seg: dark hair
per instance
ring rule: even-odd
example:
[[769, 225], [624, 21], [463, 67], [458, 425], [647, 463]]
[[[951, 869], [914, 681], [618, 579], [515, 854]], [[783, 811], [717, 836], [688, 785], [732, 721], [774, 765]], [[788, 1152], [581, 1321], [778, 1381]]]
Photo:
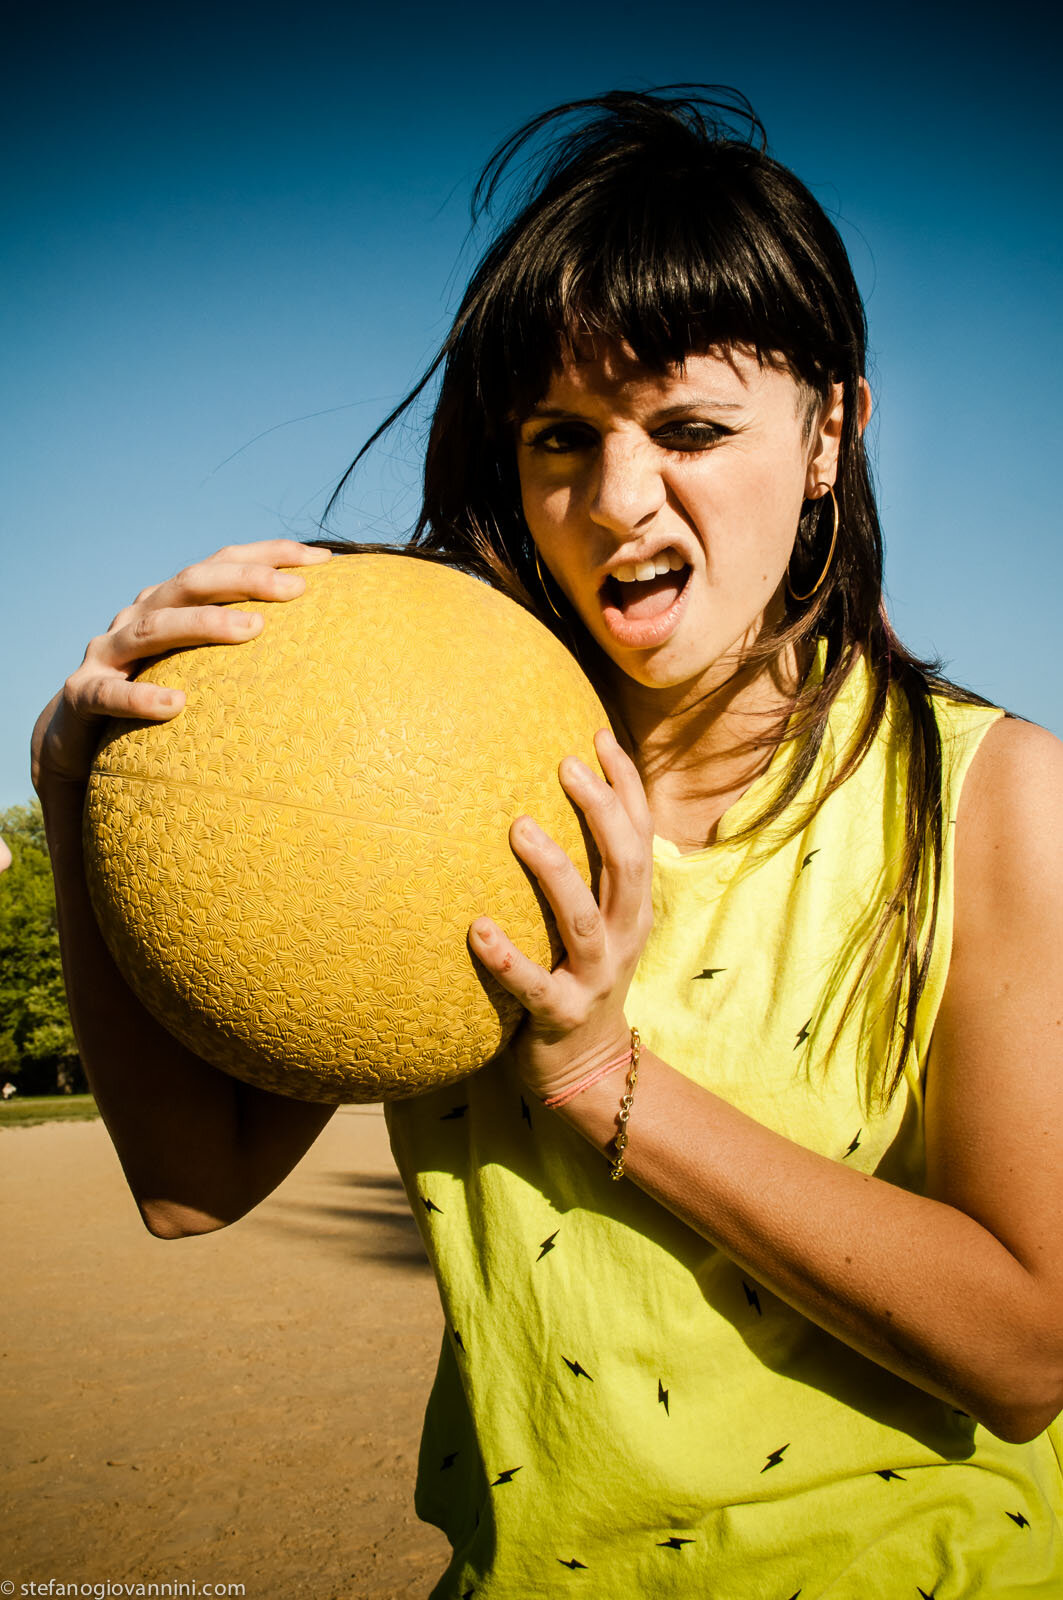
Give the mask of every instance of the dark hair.
[[[796, 642], [825, 639], [825, 671], [796, 692], [786, 726], [773, 737], [798, 741], [786, 784], [744, 834], [780, 816], [794, 800], [817, 759], [832, 703], [861, 655], [872, 665], [874, 689], [863, 727], [831, 776], [828, 794], [851, 775], [876, 738], [892, 687], [907, 715], [909, 752], [904, 859], [849, 996], [846, 1015], [881, 960], [896, 961], [890, 1050], [876, 1081], [883, 1098], [893, 1094], [914, 1044], [917, 1005], [926, 983], [934, 935], [942, 865], [942, 767], [932, 692], [974, 701], [904, 649], [893, 632], [882, 604], [882, 539], [860, 424], [867, 319], [839, 232], [803, 183], [767, 153], [764, 129], [744, 96], [716, 86], [676, 85], [646, 93], [619, 91], [549, 109], [520, 128], [490, 157], [473, 194], [473, 222], [515, 189], [508, 214], [471, 278], [451, 330], [421, 381], [368, 440], [328, 503], [327, 517], [359, 459], [443, 370], [426, 452], [423, 505], [407, 548], [473, 572], [530, 608], [579, 655], [582, 629], [559, 591], [550, 594], [562, 616], [550, 610], [522, 513], [513, 424], [542, 397], [566, 350], [587, 334], [629, 346], [641, 363], [661, 372], [706, 349], [743, 349], [786, 371], [819, 403], [841, 384], [845, 411], [835, 490], [842, 533], [824, 579], [807, 601], [789, 600], [786, 619], [762, 635], [742, 663], [764, 662]], [[827, 558], [831, 514], [824, 500], [808, 503], [801, 517], [791, 566], [798, 595], [809, 590]], [[536, 141], [546, 130], [555, 135], [536, 158]], [[903, 939], [892, 939], [897, 913], [903, 914]]]

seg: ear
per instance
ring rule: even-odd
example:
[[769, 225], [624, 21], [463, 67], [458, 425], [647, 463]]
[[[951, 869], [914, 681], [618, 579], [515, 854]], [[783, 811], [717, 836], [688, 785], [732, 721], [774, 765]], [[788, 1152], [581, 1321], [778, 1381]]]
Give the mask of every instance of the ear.
[[815, 419], [809, 441], [810, 454], [807, 466], [805, 488], [805, 499], [818, 499], [836, 481], [839, 451], [844, 421], [844, 392], [842, 384], [836, 382]]

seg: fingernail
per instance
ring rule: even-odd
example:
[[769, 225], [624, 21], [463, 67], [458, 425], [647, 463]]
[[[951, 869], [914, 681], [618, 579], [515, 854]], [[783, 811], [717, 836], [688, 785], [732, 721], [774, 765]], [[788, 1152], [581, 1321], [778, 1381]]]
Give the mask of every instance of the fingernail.
[[305, 580], [293, 573], [280, 573], [277, 578], [276, 585], [276, 592], [282, 596], [295, 596], [302, 593], [305, 588]]
[[171, 709], [179, 703], [178, 695], [172, 691], [166, 690], [162, 690], [157, 692], [157, 705], [162, 709]]
[[239, 626], [248, 632], [255, 631], [262, 625], [262, 620], [261, 615], [255, 614], [241, 613], [239, 620]]

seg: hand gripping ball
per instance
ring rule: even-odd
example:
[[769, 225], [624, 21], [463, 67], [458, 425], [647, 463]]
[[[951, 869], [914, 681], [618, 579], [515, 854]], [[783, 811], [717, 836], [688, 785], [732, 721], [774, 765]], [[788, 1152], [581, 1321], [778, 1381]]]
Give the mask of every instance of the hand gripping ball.
[[250, 643], [177, 652], [151, 667], [151, 680], [186, 691], [186, 709], [168, 725], [111, 724], [89, 783], [85, 817], [88, 884], [101, 929], [124, 977], [153, 1015], [194, 1052], [240, 1079], [297, 1098], [337, 1103], [400, 1099], [448, 1084], [476, 1070], [509, 1042], [521, 1009], [471, 957], [467, 926], [480, 913], [492, 914], [528, 954], [549, 968], [563, 953], [547, 906], [508, 844], [508, 826], [521, 811], [534, 815], [592, 881], [588, 838], [556, 775], [559, 759], [572, 752], [597, 767], [592, 738], [607, 716], [576, 662], [547, 630], [514, 602], [464, 573], [408, 556], [361, 553], [306, 570], [307, 594], [284, 604], [262, 605], [265, 627]]

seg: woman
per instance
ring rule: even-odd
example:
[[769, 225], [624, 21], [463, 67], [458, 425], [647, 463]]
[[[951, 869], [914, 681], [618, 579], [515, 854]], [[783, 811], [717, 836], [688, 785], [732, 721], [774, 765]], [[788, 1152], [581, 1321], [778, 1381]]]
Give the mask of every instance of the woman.
[[[739, 106], [664, 96], [612, 95], [540, 117], [501, 148], [482, 180], [487, 200], [551, 119], [574, 111], [471, 283], [445, 348], [415, 547], [507, 587], [567, 638], [606, 698], [614, 726], [596, 741], [604, 779], [571, 758], [559, 770], [602, 850], [600, 904], [533, 819], [516, 819], [510, 839], [553, 903], [568, 954], [552, 975], [534, 966], [487, 916], [469, 929], [472, 953], [524, 1003], [528, 1018], [513, 1050], [465, 1084], [389, 1109], [393, 1144], [440, 1281], [447, 1326], [422, 1446], [417, 1506], [455, 1546], [436, 1596], [670, 1595], [744, 1597], [1058, 1594], [1063, 1577], [1060, 1468], [1049, 1427], [1063, 1402], [1063, 1071], [1059, 1001], [1063, 922], [1063, 753], [1057, 741], [930, 676], [896, 641], [880, 604], [881, 544], [861, 437], [869, 411], [861, 302], [837, 233], [799, 181], [764, 155]], [[52, 841], [75, 1024], [96, 1094], [148, 1226], [163, 1238], [208, 1230], [240, 1217], [292, 1168], [330, 1113], [236, 1084], [186, 1053], [139, 1010], [111, 966], [92, 923], [77, 853], [80, 800], [100, 714], [167, 719], [181, 699], [130, 676], [142, 660], [171, 647], [252, 637], [261, 620], [218, 602], [289, 597], [323, 552], [283, 542], [224, 551], [139, 596], [90, 649], [37, 727], [35, 769]]]

